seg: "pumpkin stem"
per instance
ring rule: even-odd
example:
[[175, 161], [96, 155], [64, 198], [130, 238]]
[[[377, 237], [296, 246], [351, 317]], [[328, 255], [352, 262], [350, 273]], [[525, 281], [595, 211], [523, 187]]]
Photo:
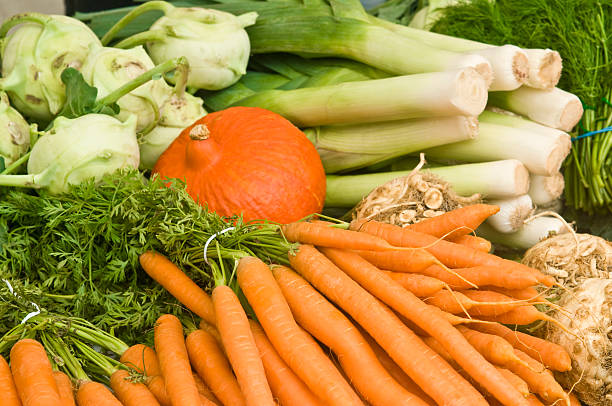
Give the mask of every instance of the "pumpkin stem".
[[197, 124], [190, 130], [189, 135], [192, 140], [204, 140], [208, 139], [210, 135], [210, 131], [206, 125], [204, 124]]

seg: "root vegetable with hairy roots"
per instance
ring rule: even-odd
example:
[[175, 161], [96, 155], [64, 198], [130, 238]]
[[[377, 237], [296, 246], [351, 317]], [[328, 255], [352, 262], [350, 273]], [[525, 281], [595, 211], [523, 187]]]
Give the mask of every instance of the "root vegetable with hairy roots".
[[561, 288], [554, 291], [552, 297], [562, 308], [551, 315], [569, 330], [575, 332], [576, 336], [568, 334], [552, 323], [547, 323], [536, 332], [548, 340], [563, 346], [569, 353], [572, 359], [572, 371], [557, 374], [557, 379], [566, 389], [574, 391], [584, 404], [590, 406], [612, 406], [612, 244], [602, 238], [586, 234], [565, 233], [544, 240], [527, 251], [522, 262], [555, 277]]

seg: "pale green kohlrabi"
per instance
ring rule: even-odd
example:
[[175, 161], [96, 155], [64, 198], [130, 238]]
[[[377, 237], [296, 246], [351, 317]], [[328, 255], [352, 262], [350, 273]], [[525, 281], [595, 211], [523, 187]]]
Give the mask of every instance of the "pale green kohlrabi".
[[8, 97], [5, 92], [0, 92], [0, 159], [3, 160], [4, 166], [8, 166], [17, 160], [29, 150], [30, 145], [31, 127], [18, 111], [11, 107]]
[[149, 31], [142, 32], [115, 44], [116, 47], [129, 48], [139, 44], [145, 44], [152, 59], [158, 64], [176, 57], [184, 56], [188, 59], [191, 69], [188, 86], [200, 89], [217, 90], [225, 88], [235, 83], [245, 74], [250, 52], [250, 43], [248, 35], [244, 28], [254, 24], [258, 13], [251, 12], [238, 16], [223, 11], [201, 8], [177, 8], [164, 1], [150, 1], [134, 9], [112, 27], [102, 39], [103, 44], [108, 44], [115, 34], [136, 17], [151, 10], [160, 10], [165, 14], [153, 23]]
[[32, 148], [27, 167], [27, 175], [0, 175], [0, 185], [44, 189], [53, 194], [68, 192], [70, 186], [91, 178], [99, 179], [104, 175], [126, 167], [137, 168], [139, 164], [139, 153], [136, 135], [136, 117], [132, 116], [123, 122], [114, 117], [103, 114], [87, 114], [74, 119], [59, 117], [55, 119], [50, 130], [40, 137]]
[[[189, 67], [187, 63], [177, 66], [174, 76], [176, 84], [173, 89], [161, 78], [146, 82], [117, 100], [120, 110], [117, 116], [121, 121], [132, 115], [137, 115], [137, 130], [141, 153], [141, 169], [151, 169], [159, 156], [179, 134], [181, 130], [206, 114], [202, 100], [185, 92], [186, 81], [189, 76]], [[85, 81], [98, 89], [98, 97], [102, 98], [156, 66], [142, 46], [129, 49], [103, 47], [91, 52], [81, 70]]]
[[102, 46], [99, 39], [85, 24], [74, 18], [58, 15], [46, 15], [35, 13], [27, 13], [14, 16], [6, 20], [0, 28], [0, 56], [2, 60], [2, 79], [0, 79], [0, 88], [8, 93], [12, 103], [25, 117], [42, 124], [49, 123], [63, 107], [65, 100], [65, 88], [60, 77], [63, 70], [68, 67], [80, 68], [91, 49]]

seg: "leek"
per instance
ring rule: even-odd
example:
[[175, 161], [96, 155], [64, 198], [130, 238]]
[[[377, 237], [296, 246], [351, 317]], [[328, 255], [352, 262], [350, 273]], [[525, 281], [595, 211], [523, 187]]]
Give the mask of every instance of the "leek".
[[304, 130], [306, 134], [315, 145], [321, 157], [326, 173], [334, 173], [367, 166], [385, 160], [415, 152], [434, 146], [475, 138], [478, 131], [478, 122], [476, 118], [465, 116], [451, 116], [447, 117], [389, 121], [373, 123], [308, 128]]
[[547, 89], [552, 89], [557, 85], [561, 77], [562, 65], [562, 61], [559, 52], [548, 49], [525, 49], [529, 63], [529, 70], [526, 85], [534, 88]]
[[531, 174], [530, 179], [530, 187], [528, 193], [534, 204], [541, 206], [547, 206], [553, 203], [562, 195], [564, 188], [564, 178], [561, 172], [557, 172], [551, 176], [544, 176]]
[[479, 135], [476, 139], [435, 147], [424, 151], [426, 155], [436, 160], [448, 160], [468, 162], [485, 162], [495, 160], [514, 159], [521, 160], [531, 173], [548, 176], [558, 171], [563, 161], [569, 153], [571, 145], [568, 139], [562, 135], [556, 136], [545, 135], [538, 132], [530, 132], [522, 129], [481, 121]]
[[497, 213], [487, 218], [486, 222], [496, 230], [502, 233], [509, 233], [518, 231], [523, 226], [525, 221], [533, 212], [533, 202], [528, 194], [523, 195], [507, 199], [495, 200], [489, 200], [488, 203], [499, 207], [500, 209]]
[[527, 117], [541, 124], [566, 131], [570, 131], [578, 122], [582, 116], [583, 112], [583, 107], [579, 98], [573, 94], [557, 88], [546, 90], [542, 90], [526, 87], [522, 87], [516, 90], [507, 92], [490, 92], [490, 96], [489, 105], [508, 110]]
[[480, 114], [485, 108], [487, 97], [487, 86], [481, 75], [471, 67], [459, 70], [418, 74], [363, 81], [342, 83], [334, 85], [290, 90], [273, 90], [263, 91], [234, 103], [234, 105], [259, 107], [273, 111], [283, 116], [296, 125], [302, 127], [336, 124], [346, 124], [441, 116], [461, 115], [474, 116]]
[[564, 233], [568, 231], [566, 224], [561, 220], [555, 217], [543, 217], [535, 217], [525, 224], [520, 229], [515, 232], [509, 233], [501, 233], [486, 223], [481, 224], [476, 231], [477, 235], [497, 244], [520, 250], [525, 250], [530, 248], [551, 235], [560, 234]]
[[[486, 198], [504, 198], [521, 195], [527, 193], [529, 186], [529, 173], [522, 163], [516, 160], [505, 160], [492, 162], [427, 168], [423, 170], [433, 173], [449, 183], [458, 195], [467, 196], [478, 194]], [[396, 171], [355, 175], [327, 175], [327, 192], [325, 204], [328, 207], [352, 207], [371, 191], [375, 188], [395, 178], [410, 174], [412, 170], [396, 170]]]

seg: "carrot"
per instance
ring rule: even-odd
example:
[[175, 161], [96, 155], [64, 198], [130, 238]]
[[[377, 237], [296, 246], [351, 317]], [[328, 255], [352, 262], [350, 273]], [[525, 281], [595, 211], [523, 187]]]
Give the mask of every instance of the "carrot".
[[161, 406], [173, 406], [166, 390], [166, 386], [163, 378], [160, 374], [156, 376], [150, 377], [147, 380], [147, 387], [155, 397]]
[[127, 349], [120, 357], [120, 362], [132, 369], [147, 376], [154, 376], [161, 375], [161, 371], [155, 350], [143, 344], [135, 344]]
[[423, 249], [414, 249], [416, 250], [398, 251], [375, 251], [355, 250], [358, 254], [370, 262], [381, 268], [398, 272], [417, 273], [434, 264], [438, 264], [437, 259], [430, 253]]
[[480, 204], [474, 204], [467, 206], [461, 207], [437, 216], [420, 221], [417, 223], [408, 225], [406, 228], [418, 232], [431, 235], [437, 237], [442, 237], [450, 240], [472, 233], [483, 222], [489, 217], [498, 212], [500, 208], [494, 205]]
[[200, 329], [205, 331], [214, 337], [214, 338], [217, 342], [221, 348], [222, 352], [223, 351], [225, 350], [222, 348], [222, 343], [220, 335], [216, 327], [213, 325], [209, 323], [204, 320], [201, 320], [199, 325]]
[[[441, 343], [463, 369], [477, 382], [504, 404], [517, 406], [525, 404], [524, 399], [499, 373], [492, 365], [485, 360], [449, 322], [434, 312], [422, 301], [406, 290], [378, 269], [357, 255], [350, 252], [333, 249], [323, 249], [324, 253], [339, 267], [347, 274], [377, 297], [401, 314], [409, 319]], [[422, 384], [411, 376], [421, 387]]]
[[182, 271], [162, 254], [152, 251], [148, 251], [140, 255], [139, 259], [141, 265], [147, 274], [161, 285], [182, 304], [194, 313], [203, 319], [214, 325], [215, 323], [215, 315], [213, 305], [210, 296], [195, 283]]
[[280, 402], [284, 406], [323, 406], [323, 404], [310, 390], [298, 376], [294, 373], [280, 356], [268, 339], [260, 325], [256, 321], [250, 320], [251, 329], [263, 363], [267, 378], [273, 394]]
[[[530, 406], [544, 406], [544, 404], [540, 401], [536, 395], [532, 394], [530, 394], [527, 398], [527, 399], [529, 402]], [[578, 406], [581, 406], [580, 402], [579, 404], [578, 402]]]
[[423, 302], [439, 308], [443, 311], [454, 314], [466, 313], [471, 307], [473, 302], [461, 293], [447, 290], [442, 290], [431, 296], [423, 299]]
[[[443, 360], [433, 352], [385, 306], [327, 258], [313, 247], [308, 245], [302, 245], [295, 255], [290, 255], [290, 262], [293, 268], [328, 298], [345, 311], [372, 336], [400, 367], [431, 397], [438, 403], [448, 405], [464, 404], [474, 405], [485, 404], [483, 397]], [[365, 264], [370, 264], [357, 254], [333, 249], [333, 252], [341, 252], [356, 257]], [[397, 285], [407, 296], [412, 294]], [[329, 254], [332, 249], [325, 249], [324, 253]], [[389, 278], [381, 272], [381, 278]], [[415, 297], [418, 302], [423, 302]]]
[[540, 361], [546, 366], [554, 370], [562, 372], [571, 370], [571, 359], [568, 353], [562, 346], [518, 331], [513, 330], [501, 324], [496, 323], [488, 324], [476, 324], [470, 325], [471, 329], [490, 334], [494, 334], [503, 338], [511, 344], [516, 349], [520, 350], [535, 359]]
[[490, 286], [492, 287], [483, 287], [483, 289], [489, 290], [503, 294], [516, 300], [524, 300], [529, 301], [535, 303], [544, 303], [547, 301], [541, 296], [542, 294], [534, 287], [528, 287], [521, 289], [511, 289], [496, 287]]
[[487, 265], [512, 270], [519, 269], [535, 274], [539, 282], [549, 286], [555, 285], [555, 280], [551, 276], [543, 274], [539, 271], [514, 261], [507, 260], [497, 256], [475, 250], [471, 248], [435, 237], [390, 224], [373, 221], [355, 220], [350, 225], [351, 230], [358, 230], [382, 238], [394, 246], [403, 247], [422, 247], [434, 255], [443, 264], [451, 268], [461, 268]]
[[300, 221], [288, 224], [282, 226], [282, 231], [288, 241], [319, 246], [344, 248], [349, 249], [358, 250], [381, 251], [403, 249], [398, 247], [393, 246], [383, 239], [378, 237], [363, 233], [338, 228], [315, 222], [316, 223]]
[[416, 296], [421, 298], [430, 296], [444, 289], [445, 283], [438, 279], [423, 275], [412, 273], [406, 273], [385, 271], [387, 274], [402, 286]]
[[488, 315], [482, 315], [477, 318], [487, 321], [495, 321], [503, 324], [516, 325], [527, 325], [539, 320], [554, 321], [551, 317], [540, 311], [535, 307], [531, 305], [525, 305], [507, 312], [492, 316]]
[[282, 291], [297, 322], [317, 339], [332, 350], [336, 355], [344, 371], [358, 392], [371, 404], [375, 406], [398, 405], [416, 405], [425, 406], [426, 404], [411, 393], [407, 391], [392, 378], [380, 363], [364, 338], [350, 321], [335, 307], [330, 303], [307, 282], [287, 267], [277, 266], [273, 268], [273, 273]]
[[195, 330], [187, 336], [186, 343], [190, 361], [193, 367], [198, 374], [208, 386], [221, 403], [228, 406], [233, 405], [237, 406], [246, 405], [246, 401], [238, 383], [232, 371], [230, 364], [222, 350], [213, 336], [204, 330]]
[[320, 347], [306, 332], [299, 328], [294, 319], [287, 303], [269, 268], [262, 262], [255, 258], [248, 260], [250, 266], [239, 266], [237, 270], [237, 276], [239, 284], [248, 301], [255, 312], [268, 338], [281, 357], [319, 399], [330, 406], [339, 406], [362, 405], [360, 399], [333, 364], [325, 355]]
[[476, 236], [468, 234], [455, 238], [447, 238], [447, 240], [460, 245], [463, 245], [472, 249], [486, 253], [490, 252], [492, 248], [491, 242], [481, 237]]
[[100, 383], [91, 381], [87, 381], [80, 385], [76, 393], [76, 401], [78, 406], [123, 406], [121, 402], [114, 396], [106, 386]]
[[23, 339], [14, 344], [10, 352], [10, 365], [15, 385], [23, 406], [61, 406], [61, 401], [51, 365], [44, 348], [40, 343], [32, 339]]
[[563, 389], [555, 379], [551, 371], [545, 368], [545, 366], [518, 349], [513, 350], [521, 362], [516, 361], [508, 363], [504, 366], [522, 379], [528, 384], [530, 391], [540, 396], [546, 402], [551, 403], [562, 400], [569, 406], [569, 400], [568, 396]]
[[482, 316], [496, 316], [527, 305], [526, 303], [521, 303], [514, 299], [498, 292], [483, 290], [466, 290], [461, 292], [464, 296], [473, 301], [470, 310], [470, 315], [475, 317]]
[[62, 402], [62, 406], [75, 406], [74, 392], [71, 380], [66, 374], [60, 371], [54, 371], [53, 373], [56, 384], [58, 389], [58, 393]]
[[166, 313], [158, 318], [154, 328], [154, 337], [155, 347], [166, 389], [169, 398], [173, 406], [196, 406], [200, 404], [200, 397], [194, 382], [187, 352], [181, 323], [177, 317]]
[[570, 406], [581, 406], [581, 402], [580, 401], [574, 393], [569, 393]]
[[211, 403], [218, 406], [221, 406], [221, 402], [219, 401], [211, 390], [206, 383], [201, 379], [197, 373], [193, 373], [194, 380], [196, 384], [197, 389], [201, 396], [205, 398]]
[[124, 406], [159, 406], [159, 403], [147, 387], [142, 383], [135, 382], [130, 380], [130, 375], [127, 370], [119, 369], [110, 376], [110, 385], [115, 395]]
[[515, 374], [509, 370], [505, 368], [500, 367], [496, 367], [505, 378], [525, 397], [528, 397], [530, 393], [527, 383]]
[[479, 332], [479, 331], [472, 330], [464, 326], [457, 326], [456, 328], [464, 335], [470, 344], [490, 362], [496, 365], [503, 366], [510, 362], [520, 361], [515, 354], [512, 345], [499, 336]]
[[[248, 406], [258, 406], [275, 405], [265, 374], [263, 366], [245, 313], [236, 294], [228, 286], [220, 285], [214, 288], [212, 295], [218, 329], [228, 358], [236, 376], [239, 385]], [[237, 270], [238, 275], [243, 274], [250, 261], [244, 258], [239, 263]]]
[[391, 358], [377, 342], [366, 332], [359, 326], [357, 326], [360, 331], [381, 364], [398, 383], [410, 392], [414, 394], [424, 401], [428, 406], [435, 406], [437, 405], [395, 362]]
[[21, 406], [21, 401], [19, 398], [11, 370], [8, 364], [4, 358], [0, 354], [0, 394], [2, 394], [3, 402], [5, 402], [7, 406]]
[[466, 280], [478, 286], [497, 286], [512, 289], [520, 289], [530, 287], [539, 283], [536, 276], [529, 272], [517, 269], [511, 270], [502, 268], [495, 266], [477, 266], [465, 268], [458, 268], [452, 269], [452, 273], [438, 265], [431, 265], [418, 273], [436, 278], [448, 284], [451, 288], [460, 290], [474, 288]]

